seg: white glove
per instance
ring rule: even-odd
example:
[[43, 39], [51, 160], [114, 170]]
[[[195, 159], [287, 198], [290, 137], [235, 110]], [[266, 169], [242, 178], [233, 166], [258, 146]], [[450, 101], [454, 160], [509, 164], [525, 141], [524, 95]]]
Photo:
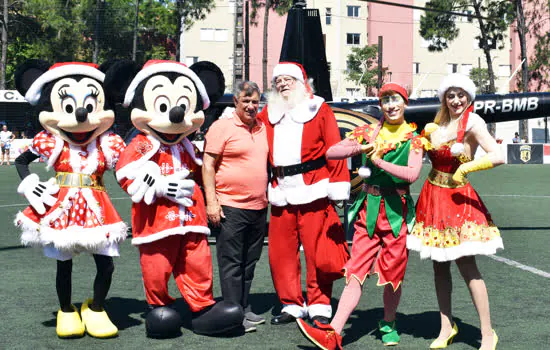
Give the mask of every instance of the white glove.
[[46, 211], [45, 204], [51, 207], [56, 203], [57, 199], [51, 195], [58, 193], [59, 187], [55, 182], [54, 177], [45, 182], [40, 182], [37, 174], [31, 174], [23, 179], [18, 187], [17, 192], [25, 196], [28, 201], [38, 214], [43, 215]]
[[231, 118], [233, 117], [233, 113], [235, 110], [235, 108], [233, 107], [226, 107], [218, 119], [226, 119]]
[[186, 207], [189, 207], [193, 205], [192, 195], [194, 194], [195, 181], [190, 179], [186, 179], [190, 172], [186, 169], [181, 169], [181, 170], [159, 180], [158, 186], [156, 188], [156, 195], [160, 197], [164, 197], [176, 203]]
[[133, 183], [129, 185], [127, 191], [134, 203], [138, 203], [143, 200], [148, 206], [155, 200], [155, 190], [159, 180], [162, 176], [159, 166], [155, 162], [149, 161], [135, 173], [128, 176], [129, 179], [133, 180]]

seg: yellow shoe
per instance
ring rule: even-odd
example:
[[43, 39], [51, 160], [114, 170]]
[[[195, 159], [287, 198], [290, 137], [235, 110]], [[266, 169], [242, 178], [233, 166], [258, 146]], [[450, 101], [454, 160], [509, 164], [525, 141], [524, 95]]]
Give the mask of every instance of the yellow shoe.
[[57, 315], [56, 334], [61, 338], [83, 337], [85, 329], [77, 310], [75, 306], [71, 305], [73, 312], [64, 312], [61, 310], [58, 311]]
[[493, 328], [493, 344], [492, 349], [495, 350], [496, 350], [496, 348], [499, 338], [498, 340], [498, 336], [494, 330]]
[[458, 333], [458, 329], [456, 323], [454, 323], [453, 326], [450, 336], [445, 340], [441, 341], [437, 339], [432, 342], [430, 346], [430, 349], [442, 349], [447, 347], [447, 346], [452, 344], [454, 338]]
[[118, 329], [111, 321], [105, 311], [96, 312], [89, 308], [89, 304], [92, 303], [92, 299], [89, 299], [82, 304], [81, 311], [82, 321], [86, 329], [86, 332], [91, 336], [98, 338], [108, 338], [116, 336], [118, 333]]

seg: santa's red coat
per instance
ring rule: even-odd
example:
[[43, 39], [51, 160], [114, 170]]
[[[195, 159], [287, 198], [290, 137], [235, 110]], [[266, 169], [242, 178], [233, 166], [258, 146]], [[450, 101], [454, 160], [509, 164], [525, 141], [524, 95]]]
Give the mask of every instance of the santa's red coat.
[[[269, 106], [263, 109], [259, 115], [266, 126], [270, 152], [269, 159], [272, 166], [286, 166], [302, 163], [325, 156], [327, 150], [334, 144], [338, 143], [341, 138], [335, 117], [332, 111], [322, 98], [315, 96], [311, 100], [300, 104], [292, 110], [283, 112]], [[273, 177], [268, 190], [268, 197], [271, 204], [277, 206], [284, 206], [288, 204], [303, 204], [310, 203], [318, 199], [327, 197], [332, 200], [345, 200], [349, 198], [350, 188], [350, 179], [345, 160], [327, 160], [327, 165], [316, 170], [282, 178]]]

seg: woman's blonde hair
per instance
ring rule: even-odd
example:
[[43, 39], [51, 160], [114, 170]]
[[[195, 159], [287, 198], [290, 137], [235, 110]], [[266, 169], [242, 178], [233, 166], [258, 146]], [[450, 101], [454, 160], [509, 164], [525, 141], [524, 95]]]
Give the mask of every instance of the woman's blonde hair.
[[468, 97], [467, 99], [468, 101], [468, 107], [472, 102], [472, 100], [470, 95], [463, 89], [459, 87], [450, 87], [450, 88], [446, 90], [441, 101], [441, 106], [434, 119], [434, 123], [439, 125], [446, 122], [450, 121], [450, 114], [449, 109], [447, 105], [446, 96], [447, 92], [451, 89], [460, 89], [464, 91]]

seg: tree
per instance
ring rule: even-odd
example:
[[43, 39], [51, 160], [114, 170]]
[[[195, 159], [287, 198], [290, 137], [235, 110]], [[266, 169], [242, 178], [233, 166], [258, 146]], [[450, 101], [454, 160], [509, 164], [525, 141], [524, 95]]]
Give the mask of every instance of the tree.
[[2, 20], [0, 24], [1, 28], [1, 37], [0, 39], [2, 43], [1, 47], [0, 76], [0, 89], [5, 89], [6, 84], [6, 67], [8, 44], [8, 26], [9, 22], [8, 11], [8, 0], [3, 0]]
[[[494, 81], [495, 79], [492, 62], [491, 50], [504, 48], [505, 33], [514, 17], [513, 4], [506, 0], [432, 0], [426, 3], [426, 7], [440, 10], [457, 12], [472, 11], [479, 26], [479, 33], [476, 37], [485, 56], [489, 78], [489, 92], [493, 94], [496, 90]], [[428, 49], [431, 51], [441, 51], [448, 48], [448, 44], [458, 37], [459, 33], [459, 29], [456, 24], [457, 16], [449, 13], [434, 12], [428, 11], [421, 16], [420, 34], [423, 38], [430, 41], [430, 45]]]
[[293, 2], [292, 0], [265, 0], [263, 3], [259, 0], [252, 0], [251, 3], [252, 8], [251, 17], [251, 24], [257, 24], [256, 18], [257, 14], [257, 10], [261, 7], [264, 7], [263, 39], [262, 69], [262, 82], [264, 90], [271, 85], [268, 83], [267, 74], [268, 52], [268, 32], [269, 14], [272, 9], [274, 11], [281, 16], [287, 13], [292, 8]]
[[475, 82], [477, 89], [477, 93], [481, 94], [487, 92], [487, 88], [490, 84], [490, 80], [489, 76], [488, 69], [484, 68], [472, 68], [469, 75], [470, 79]]
[[[9, 22], [0, 18], [0, 28], [7, 28], [7, 33], [0, 33], [10, 39], [4, 39], [6, 54], [1, 63], [5, 73], [4, 86], [13, 88], [12, 76], [16, 66], [30, 58], [39, 58], [50, 62], [73, 61], [92, 61], [101, 63], [112, 58], [132, 58], [134, 29], [135, 23], [136, 0], [130, 2], [126, 0], [84, 0], [78, 1], [56, 0], [34, 0], [18, 1], [12, 0], [7, 7]], [[176, 1], [152, 0], [140, 0], [139, 23], [139, 41], [140, 51], [136, 60], [141, 63], [150, 58], [169, 58], [175, 55], [177, 38], [176, 29], [180, 18], [176, 10]], [[184, 12], [189, 16], [186, 23], [190, 24], [193, 18], [204, 9], [201, 4], [212, 4], [214, 0], [185, 1]]]
[[[537, 91], [541, 89], [543, 85], [550, 86], [550, 34], [547, 29], [550, 18], [549, 12], [550, 8], [550, 2], [547, 0], [524, 0], [525, 6], [523, 6], [522, 1], [516, 0], [516, 7], [518, 11], [524, 9], [524, 22], [523, 20], [524, 33], [530, 36], [535, 43], [534, 50], [530, 55], [522, 52], [522, 59], [526, 57], [526, 61], [521, 70], [526, 70], [525, 75], [522, 73], [522, 81], [518, 81], [518, 87], [523, 87], [527, 84], [527, 88], [530, 87]], [[521, 41], [521, 27], [519, 13], [517, 27], [518, 35]]]
[[[355, 47], [351, 48], [351, 53], [347, 56], [348, 64], [348, 69], [346, 72], [347, 80], [354, 82], [357, 86], [364, 86], [366, 95], [369, 95], [373, 88], [377, 88], [378, 78], [378, 67], [377, 63], [378, 55], [378, 45], [374, 44], [375, 45], [367, 45], [363, 47]], [[387, 67], [382, 67], [382, 74], [383, 78], [386, 75]]]

